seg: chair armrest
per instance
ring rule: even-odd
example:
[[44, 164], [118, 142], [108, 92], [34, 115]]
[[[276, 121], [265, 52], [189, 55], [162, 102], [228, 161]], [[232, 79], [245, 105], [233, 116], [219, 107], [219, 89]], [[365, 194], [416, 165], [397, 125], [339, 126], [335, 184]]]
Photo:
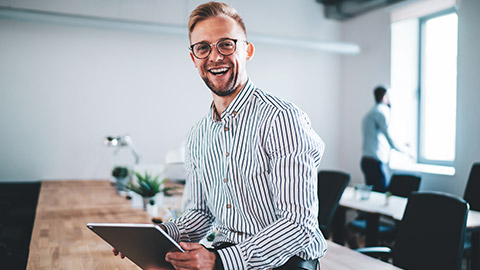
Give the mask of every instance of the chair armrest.
[[391, 254], [391, 249], [387, 247], [383, 247], [379, 246], [380, 247], [367, 247], [355, 249], [355, 251], [356, 251], [374, 258], [380, 259], [383, 261], [388, 261], [389, 258]]

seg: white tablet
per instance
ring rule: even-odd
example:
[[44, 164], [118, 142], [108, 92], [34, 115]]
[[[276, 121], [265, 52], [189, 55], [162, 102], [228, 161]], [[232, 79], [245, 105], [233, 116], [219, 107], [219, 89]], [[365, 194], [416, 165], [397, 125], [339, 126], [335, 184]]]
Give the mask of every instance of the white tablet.
[[170, 237], [160, 226], [153, 224], [138, 224], [116, 223], [87, 223], [87, 227], [90, 229], [137, 265], [143, 269], [173, 269], [172, 265], [165, 261], [165, 256], [168, 251], [184, 251], [177, 242]]

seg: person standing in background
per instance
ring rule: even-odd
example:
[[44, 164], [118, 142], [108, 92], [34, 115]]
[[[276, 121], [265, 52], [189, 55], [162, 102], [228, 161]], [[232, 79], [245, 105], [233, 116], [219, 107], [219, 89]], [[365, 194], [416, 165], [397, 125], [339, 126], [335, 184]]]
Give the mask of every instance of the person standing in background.
[[367, 185], [373, 185], [373, 191], [386, 192], [390, 181], [389, 156], [392, 149], [405, 153], [409, 153], [408, 149], [400, 145], [394, 141], [389, 131], [390, 121], [390, 117], [391, 103], [386, 86], [378, 86], [373, 90], [376, 103], [374, 107], [366, 114], [362, 121], [362, 131], [363, 139], [362, 152], [361, 167]]

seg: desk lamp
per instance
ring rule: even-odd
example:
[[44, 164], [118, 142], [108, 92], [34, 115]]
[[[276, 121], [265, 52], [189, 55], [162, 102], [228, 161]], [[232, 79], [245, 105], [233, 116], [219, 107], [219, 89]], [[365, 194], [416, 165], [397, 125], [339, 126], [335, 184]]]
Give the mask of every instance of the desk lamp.
[[138, 164], [140, 160], [140, 157], [136, 151], [131, 139], [128, 135], [124, 135], [126, 136], [111, 137], [113, 136], [107, 136], [104, 141], [105, 145], [112, 147], [115, 147], [114, 155], [116, 155], [118, 151], [121, 147], [129, 147], [132, 152], [135, 158], [135, 164]]

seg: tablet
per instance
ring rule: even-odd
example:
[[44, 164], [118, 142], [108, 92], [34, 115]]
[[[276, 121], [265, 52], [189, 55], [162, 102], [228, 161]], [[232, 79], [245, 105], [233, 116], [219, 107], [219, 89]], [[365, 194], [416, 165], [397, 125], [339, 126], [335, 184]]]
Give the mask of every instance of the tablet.
[[184, 251], [177, 242], [170, 237], [160, 226], [153, 224], [139, 224], [117, 223], [87, 223], [87, 227], [90, 229], [137, 265], [143, 269], [173, 269], [172, 265], [165, 261], [165, 256], [168, 251]]

